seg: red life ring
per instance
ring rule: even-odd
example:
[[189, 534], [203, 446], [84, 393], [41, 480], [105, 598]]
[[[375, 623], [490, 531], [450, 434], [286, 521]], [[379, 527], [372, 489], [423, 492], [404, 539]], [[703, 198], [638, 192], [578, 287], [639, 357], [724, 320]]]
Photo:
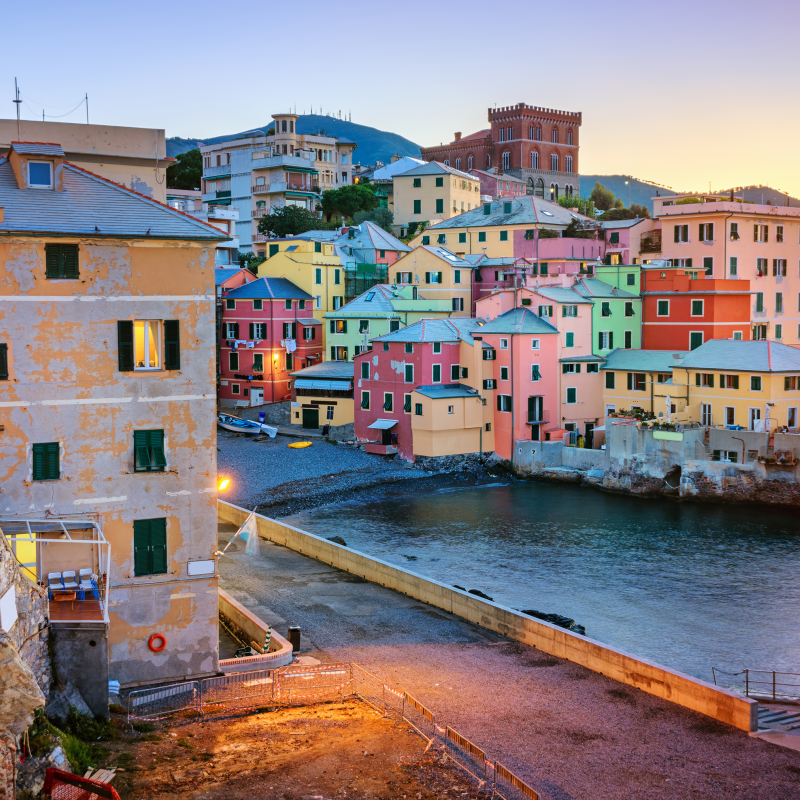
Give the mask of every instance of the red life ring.
[[[166, 646], [167, 642], [166, 637], [162, 634], [157, 633], [150, 636], [148, 641], [148, 645], [152, 652], [159, 652], [163, 650]], [[153, 641], [160, 638], [161, 642], [160, 646], [154, 646]]]

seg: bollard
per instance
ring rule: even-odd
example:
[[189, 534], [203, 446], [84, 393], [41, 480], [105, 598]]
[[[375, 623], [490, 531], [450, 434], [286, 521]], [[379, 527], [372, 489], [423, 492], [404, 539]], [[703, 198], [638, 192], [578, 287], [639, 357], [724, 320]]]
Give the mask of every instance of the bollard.
[[262, 411], [258, 413], [259, 422], [260, 424], [264, 424], [266, 415], [266, 413]]
[[289, 626], [288, 631], [288, 638], [291, 644], [294, 652], [299, 652], [300, 648], [301, 630], [300, 626]]

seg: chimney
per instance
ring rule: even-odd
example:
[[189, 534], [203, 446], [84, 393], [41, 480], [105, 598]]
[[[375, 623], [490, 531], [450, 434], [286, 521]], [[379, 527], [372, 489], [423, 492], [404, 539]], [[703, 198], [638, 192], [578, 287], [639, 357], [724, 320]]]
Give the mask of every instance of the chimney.
[[391, 163], [394, 163], [400, 160], [401, 158], [400, 154], [395, 153], [391, 158]]
[[460, 141], [462, 136], [462, 133], [460, 132], [455, 132], [454, 136], [454, 140], [456, 141]]

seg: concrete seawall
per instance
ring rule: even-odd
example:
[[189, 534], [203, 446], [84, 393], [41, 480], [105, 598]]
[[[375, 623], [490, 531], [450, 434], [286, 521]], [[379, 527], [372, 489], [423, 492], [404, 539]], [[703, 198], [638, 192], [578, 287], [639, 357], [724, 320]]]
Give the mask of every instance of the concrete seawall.
[[[272, 519], [256, 515], [259, 534], [262, 538], [433, 606], [442, 609], [473, 623], [567, 660], [654, 695], [691, 709], [748, 732], [757, 729], [757, 702], [740, 695], [632, 655], [505, 607], [482, 599]], [[250, 513], [246, 510], [221, 501], [217, 504], [219, 519], [240, 526]]]

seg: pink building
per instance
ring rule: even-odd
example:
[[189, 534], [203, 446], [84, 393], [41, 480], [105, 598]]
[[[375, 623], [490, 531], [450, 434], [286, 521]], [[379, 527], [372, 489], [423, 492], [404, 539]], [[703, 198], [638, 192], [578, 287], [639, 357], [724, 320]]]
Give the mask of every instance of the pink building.
[[494, 198], [523, 196], [527, 194], [527, 181], [507, 174], [498, 174], [479, 169], [472, 169], [468, 172], [480, 181], [480, 195], [485, 196], [490, 196]]
[[291, 396], [289, 373], [317, 363], [322, 359], [323, 341], [321, 323], [313, 317], [313, 298], [285, 278], [260, 278], [224, 292], [221, 299], [220, 372], [218, 398], [220, 406], [253, 405], [284, 400]]

